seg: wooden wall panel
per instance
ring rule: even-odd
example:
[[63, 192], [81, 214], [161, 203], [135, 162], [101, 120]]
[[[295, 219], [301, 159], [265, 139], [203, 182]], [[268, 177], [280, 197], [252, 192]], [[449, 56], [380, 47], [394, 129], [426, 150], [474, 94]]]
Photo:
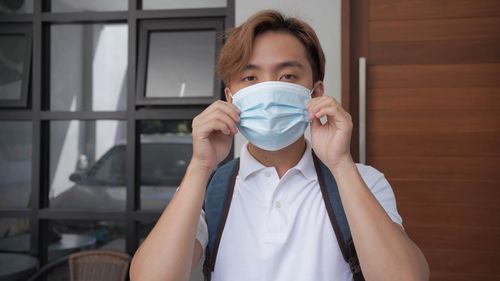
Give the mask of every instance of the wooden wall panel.
[[393, 179], [390, 183], [393, 188], [398, 203], [405, 204], [415, 202], [423, 202], [436, 205], [440, 203], [450, 205], [486, 206], [491, 207], [500, 206], [500, 182], [488, 180], [475, 181], [459, 180], [429, 180]]
[[499, 228], [489, 227], [454, 226], [430, 225], [419, 225], [405, 224], [404, 227], [406, 231], [410, 235], [413, 240], [418, 241], [418, 245], [427, 249], [459, 249], [469, 251], [496, 251], [500, 252], [500, 241]]
[[500, 87], [495, 88], [481, 87], [477, 88], [384, 88], [370, 89], [370, 98], [367, 104], [367, 111], [380, 111], [389, 112], [396, 111], [400, 113], [410, 112], [426, 114], [437, 111], [452, 111], [457, 112], [469, 110], [474, 111], [488, 111], [497, 112], [500, 107]]
[[[426, 249], [426, 256], [432, 267], [432, 271], [441, 272], [447, 272], [459, 275], [468, 275], [472, 277], [471, 281], [474, 280], [474, 281], [478, 280], [473, 276], [484, 275], [496, 275], [497, 279], [500, 274], [500, 268], [497, 263], [500, 259], [500, 253], [492, 251], [454, 250], [453, 249], [447, 250]], [[430, 277], [432, 281], [442, 279], [437, 279], [433, 276]]]
[[[460, 156], [464, 157], [493, 156], [500, 157], [500, 132], [479, 131], [472, 134], [469, 132], [435, 132], [431, 131], [411, 132], [389, 132], [385, 131], [381, 132], [375, 132], [370, 130], [366, 138], [371, 140], [367, 145], [367, 149], [374, 152], [370, 155], [379, 157], [384, 156], [397, 156], [401, 157], [424, 156], [440, 157], [441, 156]], [[386, 130], [391, 128], [385, 128]]]
[[500, 112], [469, 111], [465, 111], [460, 113], [449, 112], [447, 115], [442, 113], [436, 112], [411, 116], [410, 113], [404, 115], [397, 112], [390, 112], [367, 114], [370, 119], [368, 133], [373, 134], [398, 130], [401, 132], [413, 132], [418, 131], [424, 133], [457, 132], [467, 132], [471, 134], [475, 132], [488, 131], [495, 131], [500, 123]]
[[[447, 226], [474, 227], [491, 227], [491, 225], [500, 225], [500, 218], [491, 215], [491, 214], [500, 213], [500, 206], [481, 206], [459, 205], [447, 205], [444, 203], [433, 205], [426, 202], [420, 202], [418, 203], [408, 203], [398, 205], [398, 209], [403, 218], [408, 224], [441, 226], [443, 227]], [[497, 226], [496, 230], [500, 230]]]
[[[432, 281], [467, 280], [500, 280], [500, 267], [496, 266], [500, 258], [500, 0], [495, 0], [371, 0], [366, 2], [366, 10], [356, 13], [366, 28], [353, 36], [364, 36], [359, 41], [367, 51], [367, 162], [385, 174], [393, 188], [406, 231], [421, 248], [430, 263]], [[365, 7], [354, 5], [358, 9]]]
[[[457, 180], [480, 181], [484, 180], [493, 181], [500, 181], [500, 176], [498, 163], [500, 163], [500, 157], [403, 157], [381, 157], [368, 155], [367, 158], [368, 163], [376, 167], [392, 180], [397, 179], [410, 179], [417, 180], [421, 179], [430, 180]], [[419, 197], [414, 199], [418, 201]]]
[[[446, 18], [494, 17], [500, 17], [500, 5], [498, 5], [498, 0], [414, 0], [410, 1], [392, 0], [370, 0], [369, 20], [396, 20], [423, 19]], [[480, 1], [480, 6], [476, 3]]]
[[494, 274], [480, 274], [476, 273], [470, 274], [457, 273], [443, 272], [432, 271], [431, 274], [431, 279], [429, 280], [435, 281], [433, 280], [446, 281], [472, 281], [470, 280], [479, 281], [498, 281], [498, 275]]
[[401, 88], [378, 88], [370, 90], [370, 98], [367, 104], [367, 114], [368, 124], [367, 137], [370, 141], [366, 144], [371, 156], [394, 156], [398, 157], [425, 156], [500, 156], [500, 88]]
[[369, 23], [369, 43], [386, 42], [428, 41], [449, 40], [470, 40], [500, 38], [500, 17], [492, 18], [474, 18], [452, 19], [419, 20], [411, 21], [375, 21]]
[[467, 40], [445, 41], [429, 41], [407, 42], [398, 42], [376, 43], [370, 44], [369, 51], [370, 63], [376, 65], [424, 64], [437, 64], [496, 63], [500, 63], [500, 39], [483, 39], [481, 40]]
[[399, 66], [390, 65], [376, 66], [368, 67], [367, 80], [367, 84], [368, 88], [444, 88], [448, 87], [459, 88], [482, 87], [500, 87], [500, 64], [446, 64], [444, 65], [403, 65]]

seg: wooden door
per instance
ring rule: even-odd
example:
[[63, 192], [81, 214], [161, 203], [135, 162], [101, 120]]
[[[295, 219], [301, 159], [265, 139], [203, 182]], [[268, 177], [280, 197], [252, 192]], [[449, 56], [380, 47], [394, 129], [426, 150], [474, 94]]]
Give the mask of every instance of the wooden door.
[[[431, 280], [453, 281], [470, 280], [500, 280], [500, 0], [345, 0], [343, 8], [344, 13], [343, 48], [344, 68], [343, 104], [352, 114], [357, 129], [358, 103], [358, 57], [367, 57], [366, 127], [366, 162], [382, 171], [392, 184], [407, 233], [422, 249], [431, 267]], [[357, 131], [353, 134], [353, 154], [358, 155]]]

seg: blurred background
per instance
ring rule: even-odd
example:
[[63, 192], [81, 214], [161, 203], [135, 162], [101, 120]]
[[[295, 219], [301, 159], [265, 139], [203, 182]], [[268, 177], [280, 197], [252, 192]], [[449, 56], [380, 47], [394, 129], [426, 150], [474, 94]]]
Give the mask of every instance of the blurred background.
[[[240, 24], [255, 12], [264, 9], [277, 9], [288, 15], [301, 18], [311, 24], [318, 34], [327, 58], [325, 83], [326, 93], [336, 98], [353, 116], [355, 128], [352, 141], [352, 153], [357, 161], [371, 165], [382, 171], [392, 184], [407, 233], [421, 247], [431, 266], [431, 280], [500, 280], [500, 238], [500, 58], [500, 0], [316, 0], [304, 1], [292, 0], [255, 1], [230, 0], [0, 0], [0, 280], [24, 280], [43, 268], [50, 268], [42, 277], [51, 280], [68, 280], [68, 264], [59, 262], [73, 253], [89, 250], [112, 250], [132, 255], [151, 229], [180, 183], [191, 156], [191, 120], [213, 101], [223, 98], [223, 84], [214, 72], [217, 54], [223, 43], [223, 30]], [[245, 138], [238, 134], [229, 158], [238, 157]], [[199, 266], [191, 280], [203, 280]]]

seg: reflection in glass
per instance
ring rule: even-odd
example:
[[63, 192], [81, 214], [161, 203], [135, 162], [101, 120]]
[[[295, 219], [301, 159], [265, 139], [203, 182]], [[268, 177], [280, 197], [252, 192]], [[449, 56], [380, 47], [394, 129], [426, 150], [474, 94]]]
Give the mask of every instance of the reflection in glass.
[[126, 124], [122, 121], [53, 121], [50, 125], [50, 208], [66, 208], [100, 210], [125, 210], [126, 191], [125, 186], [125, 152]]
[[32, 13], [33, 11], [33, 0], [0, 0], [0, 14], [5, 13]]
[[16, 253], [14, 252], [26, 253], [30, 253], [30, 227], [28, 218], [17, 219], [11, 218], [2, 218], [0, 221], [0, 252], [9, 252]]
[[169, 0], [142, 0], [143, 9], [174, 9], [197, 8], [206, 8], [227, 7], [227, 0]]
[[32, 149], [32, 129], [31, 122], [17, 121], [0, 121], [0, 209], [16, 207], [29, 207], [31, 191]]
[[[65, 24], [63, 25], [52, 25], [50, 29], [50, 54], [50, 109], [58, 111], [106, 111], [125, 110], [126, 106], [127, 80], [127, 63], [128, 29], [126, 24]], [[96, 1], [97, 4], [105, 1]]]
[[48, 234], [49, 244], [48, 248], [49, 256], [49, 261], [79, 251], [94, 249], [108, 250], [125, 252], [125, 242], [124, 235], [125, 229], [122, 223], [110, 221], [66, 221], [54, 221], [49, 224]]
[[216, 40], [216, 31], [179, 31], [171, 32], [150, 32], [147, 67], [146, 90], [145, 96], [149, 98], [181, 97], [208, 97], [213, 96], [214, 86], [214, 72]]
[[88, 0], [51, 0], [51, 8], [52, 12], [73, 12], [96, 11], [116, 11], [127, 10], [127, 0], [108, 0], [104, 1]]
[[17, 35], [0, 35], [0, 100], [17, 100], [21, 99], [24, 66], [25, 60], [26, 40], [26, 36], [21, 34]]
[[141, 185], [140, 199], [141, 209], [150, 210], [163, 210], [171, 199], [182, 179], [191, 158], [192, 152], [191, 122], [186, 120], [165, 121], [159, 120], [150, 120], [141, 122]]

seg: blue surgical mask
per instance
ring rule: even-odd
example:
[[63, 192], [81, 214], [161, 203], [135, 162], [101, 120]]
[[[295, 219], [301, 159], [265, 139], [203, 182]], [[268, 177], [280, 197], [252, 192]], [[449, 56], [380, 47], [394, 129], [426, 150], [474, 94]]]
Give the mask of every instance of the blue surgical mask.
[[273, 151], [279, 150], [290, 145], [299, 139], [304, 133], [309, 123], [308, 116], [307, 105], [311, 98], [312, 91], [300, 85], [284, 82], [270, 81], [256, 84], [242, 89], [233, 95], [233, 104], [241, 111], [240, 120], [237, 126], [240, 132], [247, 138], [249, 142], [264, 150]]

